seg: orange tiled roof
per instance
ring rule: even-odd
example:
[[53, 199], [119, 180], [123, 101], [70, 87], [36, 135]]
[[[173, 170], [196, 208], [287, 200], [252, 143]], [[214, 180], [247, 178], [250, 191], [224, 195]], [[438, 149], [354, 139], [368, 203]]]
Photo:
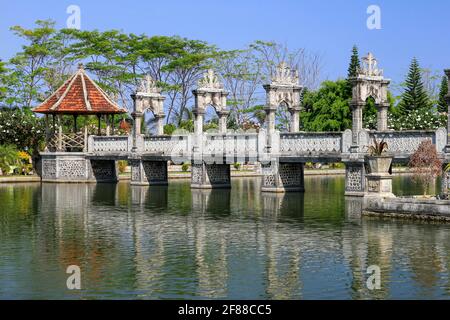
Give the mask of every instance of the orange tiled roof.
[[84, 69], [81, 64], [78, 71], [48, 98], [40, 105], [32, 110], [36, 113], [57, 114], [115, 114], [124, 113], [127, 111], [112, 101], [102, 89], [85, 73]]

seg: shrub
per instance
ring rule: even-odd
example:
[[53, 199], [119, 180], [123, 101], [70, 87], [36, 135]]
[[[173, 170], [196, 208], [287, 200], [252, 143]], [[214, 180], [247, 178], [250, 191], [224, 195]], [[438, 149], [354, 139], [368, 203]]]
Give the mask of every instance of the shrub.
[[414, 175], [413, 178], [416, 181], [421, 183], [423, 187], [423, 194], [426, 195], [428, 194], [430, 186], [435, 180], [442, 172], [442, 162], [439, 158], [436, 149], [435, 145], [432, 144], [431, 140], [427, 139], [429, 140], [422, 141], [418, 148], [410, 158], [409, 167], [411, 168]]
[[237, 162], [233, 164], [233, 165], [236, 170], [240, 170], [241, 166], [241, 164]]
[[2, 174], [6, 174], [10, 172], [12, 166], [19, 166], [20, 164], [19, 154], [15, 146], [11, 145], [0, 145], [0, 167]]
[[182, 168], [181, 168], [183, 172], [187, 172], [189, 170], [190, 166], [190, 164], [186, 162], [187, 163], [183, 163]]

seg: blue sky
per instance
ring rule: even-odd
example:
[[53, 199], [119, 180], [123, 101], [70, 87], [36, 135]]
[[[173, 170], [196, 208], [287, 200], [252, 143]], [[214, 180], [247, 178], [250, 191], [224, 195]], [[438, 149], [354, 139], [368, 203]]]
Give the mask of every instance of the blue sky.
[[[272, 40], [286, 44], [292, 48], [306, 48], [311, 51], [321, 54], [323, 61], [322, 79], [335, 79], [346, 75], [351, 47], [357, 43], [361, 53], [372, 51], [379, 60], [379, 66], [385, 70], [385, 76], [398, 83], [402, 81], [413, 56], [418, 58], [422, 67], [430, 68], [437, 71], [450, 67], [450, 44], [448, 32], [450, 28], [450, 1], [444, 0], [419, 1], [415, 0], [392, 0], [388, 1], [374, 0], [316, 0], [312, 1], [294, 0], [222, 0], [198, 1], [166, 0], [162, 1], [124, 0], [117, 1], [93, 0], [50, 1], [0, 0], [0, 57], [4, 59], [11, 57], [20, 48], [21, 42], [8, 30], [11, 25], [19, 25], [32, 28], [34, 20], [51, 18], [57, 22], [58, 27], [65, 27], [68, 16], [66, 9], [70, 4], [78, 5], [81, 10], [81, 28], [89, 30], [96, 29], [119, 29], [125, 32], [144, 33], [151, 35], [178, 35], [190, 38], [205, 40], [224, 49], [241, 48], [255, 40]], [[381, 30], [369, 30], [366, 25], [368, 5], [377, 4], [381, 10]]]

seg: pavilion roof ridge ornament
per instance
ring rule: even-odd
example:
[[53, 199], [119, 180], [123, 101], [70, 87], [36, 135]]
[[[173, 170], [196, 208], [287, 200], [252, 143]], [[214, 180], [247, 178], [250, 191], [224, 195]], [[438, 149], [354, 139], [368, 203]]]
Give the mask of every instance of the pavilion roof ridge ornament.
[[147, 96], [151, 96], [160, 95], [161, 93], [161, 89], [157, 86], [157, 81], [152, 78], [150, 74], [146, 74], [146, 76], [141, 80], [137, 90], [136, 93], [138, 95]]
[[377, 60], [372, 53], [369, 52], [366, 56], [362, 58], [361, 63], [362, 61], [362, 65], [359, 69], [358, 72], [358, 76], [369, 77], [383, 77], [383, 69], [379, 69], [378, 66], [378, 62]]
[[213, 69], [208, 69], [203, 75], [203, 77], [199, 79], [197, 84], [198, 86], [197, 90], [198, 89], [203, 90], [223, 90], [224, 88], [223, 84], [221, 83], [219, 78]]
[[281, 85], [298, 86], [299, 84], [299, 75], [298, 70], [294, 69], [291, 69], [289, 65], [283, 61], [276, 68], [275, 73], [271, 75], [271, 80], [272, 84], [277, 85]]

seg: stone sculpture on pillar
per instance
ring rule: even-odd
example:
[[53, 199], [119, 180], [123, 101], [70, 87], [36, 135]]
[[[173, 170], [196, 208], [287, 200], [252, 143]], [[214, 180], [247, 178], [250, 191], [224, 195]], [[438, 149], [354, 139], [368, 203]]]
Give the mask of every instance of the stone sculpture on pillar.
[[157, 85], [156, 81], [149, 75], [147, 75], [141, 82], [135, 93], [131, 95], [134, 102], [132, 116], [134, 120], [134, 144], [133, 149], [136, 149], [136, 142], [139, 138], [141, 134], [141, 125], [145, 112], [148, 110], [152, 112], [157, 122], [156, 135], [163, 135], [163, 122], [165, 115], [163, 106], [165, 98], [161, 93], [161, 89]]
[[275, 132], [275, 115], [276, 111], [280, 105], [285, 104], [291, 115], [290, 132], [298, 132], [300, 123], [299, 114], [301, 110], [301, 94], [303, 90], [303, 86], [299, 85], [299, 78], [297, 70], [292, 70], [286, 63], [282, 62], [277, 67], [275, 72], [272, 76], [271, 83], [263, 86], [266, 91], [267, 99], [265, 108], [266, 116], [266, 126], [269, 134]]

